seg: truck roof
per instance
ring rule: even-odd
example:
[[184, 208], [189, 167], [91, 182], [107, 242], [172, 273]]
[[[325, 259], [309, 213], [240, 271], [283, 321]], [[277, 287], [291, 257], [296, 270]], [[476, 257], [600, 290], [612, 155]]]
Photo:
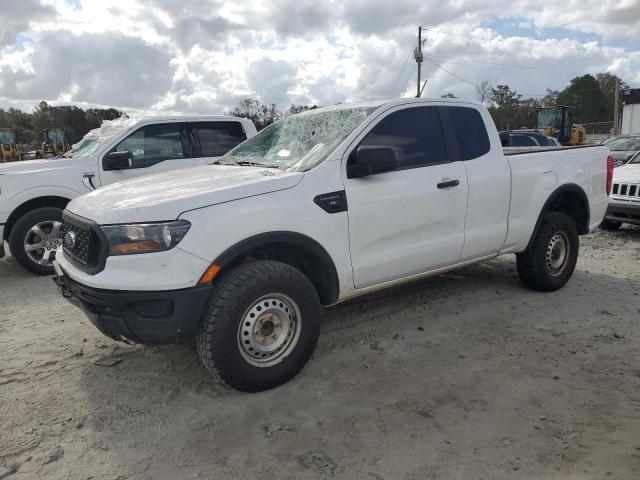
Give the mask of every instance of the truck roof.
[[465, 99], [453, 98], [431, 97], [414, 98], [410, 97], [408, 98], [400, 98], [376, 100], [357, 102], [353, 102], [318, 108], [299, 113], [300, 116], [317, 112], [332, 111], [355, 108], [377, 108], [383, 106], [392, 107], [398, 105], [404, 105], [408, 103], [424, 104], [433, 103], [452, 103], [459, 104], [461, 103], [475, 105], [482, 105], [481, 102]]
[[243, 121], [250, 122], [250, 119], [228, 115], [145, 115], [143, 116], [139, 116], [131, 117], [131, 120], [136, 121], [172, 121], [231, 121]]

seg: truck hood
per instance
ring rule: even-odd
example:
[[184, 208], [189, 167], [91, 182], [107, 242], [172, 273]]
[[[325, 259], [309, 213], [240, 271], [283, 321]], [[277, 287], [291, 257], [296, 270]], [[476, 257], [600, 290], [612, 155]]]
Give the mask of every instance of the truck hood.
[[43, 159], [23, 161], [12, 162], [0, 164], [0, 175], [23, 174], [29, 174], [52, 171], [53, 171], [80, 166], [78, 158], [60, 158]]
[[108, 224], [133, 223], [163, 221], [176, 219], [186, 211], [294, 187], [305, 174], [298, 172], [288, 172], [260, 167], [209, 165], [181, 170], [159, 173], [112, 184], [75, 199], [66, 207], [69, 211], [103, 225]]
[[625, 165], [615, 169], [614, 172], [613, 183], [617, 182], [640, 183], [640, 164], [634, 164]]

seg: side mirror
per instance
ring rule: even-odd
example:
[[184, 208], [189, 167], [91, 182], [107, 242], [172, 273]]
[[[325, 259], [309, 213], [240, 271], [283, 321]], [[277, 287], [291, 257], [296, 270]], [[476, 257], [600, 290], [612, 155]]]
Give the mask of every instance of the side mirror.
[[347, 178], [359, 178], [371, 175], [392, 171], [398, 169], [400, 164], [397, 152], [395, 148], [387, 146], [367, 145], [362, 145], [352, 152], [349, 158], [347, 166]]
[[133, 163], [132, 154], [126, 150], [122, 152], [111, 152], [105, 155], [102, 162], [104, 171], [115, 170], [119, 170], [128, 169], [133, 167]]

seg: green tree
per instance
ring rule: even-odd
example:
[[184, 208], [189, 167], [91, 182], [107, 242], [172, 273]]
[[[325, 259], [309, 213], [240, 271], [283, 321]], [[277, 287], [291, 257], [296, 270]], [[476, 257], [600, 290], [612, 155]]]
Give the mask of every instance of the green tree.
[[558, 103], [558, 90], [554, 90], [547, 88], [546, 90], [546, 94], [542, 99], [542, 105], [554, 105]]
[[514, 129], [526, 129], [535, 127], [535, 113], [536, 109], [539, 105], [539, 101], [532, 99], [523, 99], [521, 95], [507, 85], [498, 85], [494, 88], [492, 88], [489, 97], [490, 105], [489, 110], [496, 125], [499, 130]]
[[603, 121], [612, 120], [612, 101], [610, 106], [607, 105], [605, 98], [598, 82], [592, 74], [587, 74], [582, 76], [573, 78], [568, 86], [558, 93], [558, 103], [575, 107], [575, 119], [576, 123], [594, 123]]
[[277, 108], [275, 104], [262, 104], [259, 99], [245, 98], [239, 102], [238, 106], [231, 112], [231, 114], [238, 117], [247, 118], [253, 121], [258, 131], [273, 123], [284, 116]]
[[291, 115], [299, 113], [310, 110], [320, 108], [316, 105], [310, 105], [292, 104], [289, 109], [286, 113], [287, 115]]
[[0, 109], [0, 127], [17, 129], [19, 134], [19, 142], [35, 147], [39, 147], [43, 140], [43, 129], [63, 128], [67, 133], [67, 141], [74, 144], [89, 131], [100, 126], [103, 121], [119, 118], [123, 112], [113, 108], [102, 109], [98, 108], [84, 110], [74, 106], [52, 106], [42, 100], [34, 109], [33, 113], [28, 113], [12, 108], [7, 111]]
[[623, 91], [629, 88], [629, 85], [623, 80], [617, 76], [608, 72], [597, 73], [595, 77], [602, 93], [605, 105], [605, 109], [602, 115], [606, 118], [599, 121], [604, 121], [613, 120], [614, 113], [616, 81], [619, 81], [619, 112], [622, 112], [623, 102]]
[[517, 107], [519, 105], [522, 95], [518, 94], [515, 90], [511, 90], [509, 86], [505, 85], [498, 85], [494, 88], [492, 88], [488, 99], [496, 106], [501, 109], [508, 109]]

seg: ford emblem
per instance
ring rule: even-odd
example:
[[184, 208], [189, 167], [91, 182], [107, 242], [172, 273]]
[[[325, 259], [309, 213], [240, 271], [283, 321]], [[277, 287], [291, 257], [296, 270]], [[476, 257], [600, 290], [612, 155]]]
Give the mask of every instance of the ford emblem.
[[64, 245], [69, 249], [73, 249], [76, 243], [77, 237], [75, 233], [76, 232], [70, 231], [65, 234], [64, 241]]

